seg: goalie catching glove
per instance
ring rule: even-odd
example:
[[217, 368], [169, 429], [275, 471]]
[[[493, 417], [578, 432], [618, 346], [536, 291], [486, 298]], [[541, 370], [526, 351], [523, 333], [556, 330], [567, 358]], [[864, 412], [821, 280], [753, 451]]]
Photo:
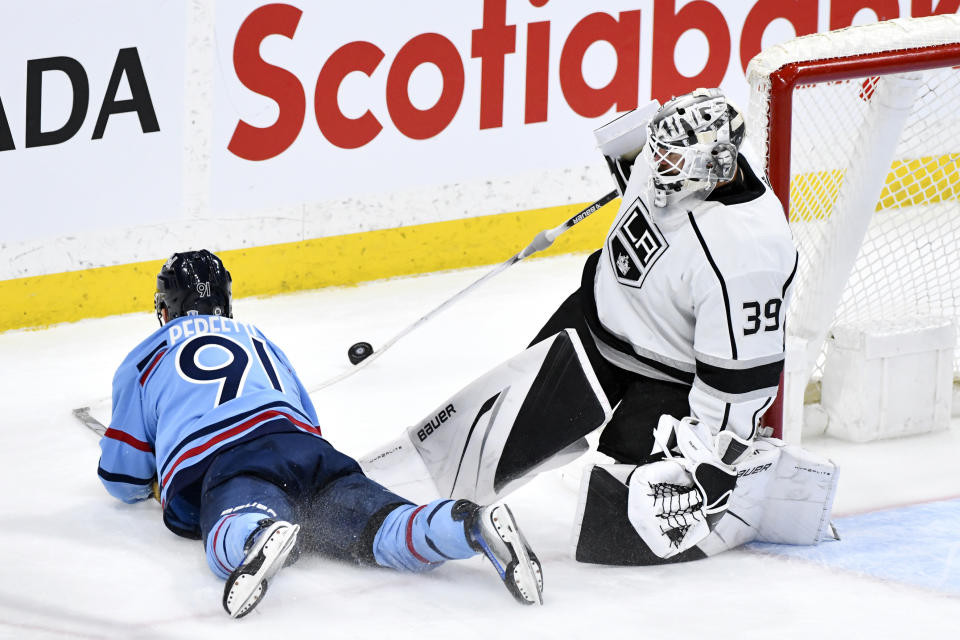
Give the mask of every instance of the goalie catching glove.
[[734, 465], [750, 452], [751, 444], [726, 430], [714, 435], [708, 426], [689, 416], [679, 421], [665, 414], [660, 419], [654, 433], [655, 442], [652, 454], [663, 453], [664, 460], [638, 467], [629, 479], [628, 518], [650, 550], [661, 558], [670, 558], [692, 547], [706, 538], [725, 512], [731, 495], [736, 485], [737, 475]]

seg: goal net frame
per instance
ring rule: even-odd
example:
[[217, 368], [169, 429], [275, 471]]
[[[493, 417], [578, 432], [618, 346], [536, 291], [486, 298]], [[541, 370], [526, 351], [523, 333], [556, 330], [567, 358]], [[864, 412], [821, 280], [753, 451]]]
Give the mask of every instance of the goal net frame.
[[[791, 160], [795, 89], [812, 85], [916, 73], [929, 70], [960, 66], [960, 16], [948, 14], [921, 18], [905, 18], [800, 37], [765, 50], [752, 59], [747, 70], [747, 80], [750, 86], [750, 104], [748, 112], [748, 138], [762, 159], [773, 190], [781, 202], [789, 220], [791, 211]], [[810, 366], [791, 367], [790, 348], [778, 397], [764, 416], [764, 423], [774, 428], [774, 436], [799, 441], [803, 393], [810, 374]], [[860, 197], [873, 198], [867, 218], [871, 216], [890, 166], [887, 155], [879, 180], [869, 179]], [[813, 350], [819, 352], [828, 326], [824, 326]], [[841, 289], [849, 276], [849, 270], [842, 276]], [[899, 89], [887, 89], [894, 97]], [[789, 416], [789, 426], [785, 424], [785, 411]], [[835, 313], [837, 300], [833, 300], [834, 307], [829, 313]]]

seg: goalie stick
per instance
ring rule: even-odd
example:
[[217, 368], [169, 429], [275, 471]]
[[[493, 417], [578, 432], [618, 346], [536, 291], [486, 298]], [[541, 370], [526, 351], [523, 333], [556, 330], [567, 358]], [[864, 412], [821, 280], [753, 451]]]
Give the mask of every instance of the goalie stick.
[[540, 231], [524, 249], [505, 261], [483, 276], [449, 298], [394, 336], [364, 359], [342, 373], [308, 389], [309, 393], [316, 392], [335, 384], [349, 377], [375, 360], [398, 341], [435, 315], [487, 281], [528, 256], [550, 247], [557, 238], [566, 231], [588, 217], [620, 195], [617, 190], [613, 190], [556, 227]]

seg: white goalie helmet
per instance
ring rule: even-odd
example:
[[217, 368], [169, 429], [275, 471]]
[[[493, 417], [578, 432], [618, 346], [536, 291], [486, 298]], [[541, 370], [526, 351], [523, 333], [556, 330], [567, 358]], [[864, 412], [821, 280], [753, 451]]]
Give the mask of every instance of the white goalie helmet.
[[690, 93], [674, 98], [664, 104], [649, 121], [643, 155], [651, 170], [650, 195], [655, 206], [664, 207], [692, 196], [706, 198], [720, 182], [733, 179], [737, 166], [737, 154], [745, 132], [745, 124], [741, 111], [728, 101], [720, 89], [698, 89]]

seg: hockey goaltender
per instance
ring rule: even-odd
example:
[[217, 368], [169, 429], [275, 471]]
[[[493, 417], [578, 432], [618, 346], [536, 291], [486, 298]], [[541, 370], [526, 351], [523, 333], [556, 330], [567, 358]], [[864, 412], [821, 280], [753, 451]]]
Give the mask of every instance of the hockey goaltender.
[[[838, 470], [831, 461], [771, 437], [759, 422], [775, 398], [784, 360], [784, 322], [798, 260], [784, 212], [749, 147], [743, 114], [717, 89], [700, 89], [659, 105], [656, 101], [623, 115], [594, 132], [623, 199], [602, 248], [587, 258], [580, 287], [551, 316], [528, 349], [479, 378], [402, 434], [359, 460], [365, 471], [386, 486], [424, 496], [459, 496], [487, 504], [506, 495], [540, 472], [579, 460], [583, 473], [575, 527], [575, 559], [586, 563], [644, 565], [702, 559], [753, 540], [802, 545], [816, 544], [827, 535]], [[581, 458], [590, 448], [585, 436], [600, 429], [598, 451]]]

